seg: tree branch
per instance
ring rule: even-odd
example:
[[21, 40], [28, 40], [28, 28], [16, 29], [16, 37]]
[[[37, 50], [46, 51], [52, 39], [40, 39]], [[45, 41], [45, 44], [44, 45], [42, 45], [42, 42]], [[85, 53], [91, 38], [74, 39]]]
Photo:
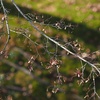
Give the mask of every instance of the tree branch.
[[9, 43], [10, 37], [10, 30], [8, 20], [7, 15], [7, 11], [4, 6], [3, 3], [3, 2], [4, 1], [0, 0], [1, 1], [1, 5], [3, 9], [4, 14], [4, 18], [1, 20], [4, 21], [5, 19], [6, 23], [6, 27], [8, 36], [5, 44], [3, 49], [0, 54], [1, 55], [2, 55], [6, 48], [8, 43]]
[[52, 42], [60, 47], [72, 55], [76, 57], [82, 61], [88, 64], [93, 68], [100, 74], [100, 70], [96, 67], [98, 66], [96, 66], [83, 58], [80, 56], [72, 52], [59, 43], [48, 36], [42, 31], [37, 28], [27, 16], [25, 16], [25, 15], [16, 4], [14, 1], [15, 0], [11, 0], [11, 1], [16, 8], [20, 13], [31, 25], [34, 29], [35, 29], [46, 38]]
[[47, 86], [48, 82], [43, 80], [42, 80], [31, 73], [31, 72], [24, 68], [13, 63], [8, 60], [2, 60], [2, 62], [12, 67], [25, 73], [30, 76], [37, 81], [43, 84], [46, 84]]

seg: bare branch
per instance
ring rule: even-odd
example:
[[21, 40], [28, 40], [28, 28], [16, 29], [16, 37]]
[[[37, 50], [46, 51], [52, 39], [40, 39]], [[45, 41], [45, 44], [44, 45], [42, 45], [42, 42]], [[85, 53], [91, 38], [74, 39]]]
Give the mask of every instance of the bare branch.
[[1, 5], [3, 9], [4, 14], [4, 18], [6, 22], [6, 27], [8, 36], [5, 44], [3, 49], [0, 54], [1, 55], [2, 55], [6, 48], [8, 43], [9, 43], [10, 37], [10, 30], [8, 21], [7, 14], [7, 10], [5, 8], [2, 0], [0, 0], [1, 1]]
[[16, 8], [20, 13], [31, 25], [34, 29], [35, 29], [46, 38], [51, 41], [55, 44], [57, 45], [72, 55], [78, 58], [82, 61], [88, 64], [93, 68], [100, 74], [100, 70], [93, 64], [86, 60], [80, 56], [72, 52], [66, 48], [61, 44], [56, 41], [48, 36], [43, 32], [38, 29], [26, 15], [25, 17], [25, 15], [16, 4], [14, 1], [15, 0], [11, 0], [14, 5]]
[[16, 69], [21, 71], [27, 74], [37, 81], [43, 84], [48, 84], [48, 82], [42, 80], [31, 73], [31, 72], [24, 68], [13, 63], [8, 60], [2, 60], [2, 62], [10, 66], [15, 68]]

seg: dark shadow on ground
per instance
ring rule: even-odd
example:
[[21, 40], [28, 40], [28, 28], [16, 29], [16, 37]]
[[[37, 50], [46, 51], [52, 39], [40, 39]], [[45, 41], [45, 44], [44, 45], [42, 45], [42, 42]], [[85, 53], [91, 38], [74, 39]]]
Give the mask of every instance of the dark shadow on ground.
[[[63, 19], [64, 21], [66, 23], [64, 24], [70, 25], [70, 24], [75, 26], [74, 30], [71, 32], [74, 32], [70, 34], [72, 34], [74, 38], [79, 38], [86, 43], [86, 44], [91, 45], [95, 47], [99, 47], [100, 45], [100, 40], [99, 42], [100, 37], [100, 33], [99, 29], [98, 31], [91, 28], [86, 25], [87, 24], [81, 23], [76, 23], [72, 21], [67, 20], [67, 19]], [[27, 14], [28, 13], [36, 14], [37, 16], [37, 14], [42, 15], [46, 18], [50, 18], [51, 16], [51, 15], [43, 13], [41, 13], [35, 10], [30, 9], [26, 7], [23, 7], [18, 5], [21, 10], [25, 13]], [[18, 12], [14, 6], [13, 5], [13, 4], [5, 2], [4, 3], [5, 7], [10, 11], [9, 15], [10, 14], [14, 16], [18, 16], [19, 13]], [[56, 23], [57, 21], [63, 20], [61, 18], [53, 16], [52, 15], [52, 19], [48, 21], [50, 21], [50, 25], [52, 23]], [[69, 28], [68, 31], [62, 29], [61, 31], [65, 31], [68, 35]], [[18, 17], [23, 17], [21, 15]], [[0, 11], [2, 14], [3, 12]], [[71, 26], [70, 31], [72, 28]]]

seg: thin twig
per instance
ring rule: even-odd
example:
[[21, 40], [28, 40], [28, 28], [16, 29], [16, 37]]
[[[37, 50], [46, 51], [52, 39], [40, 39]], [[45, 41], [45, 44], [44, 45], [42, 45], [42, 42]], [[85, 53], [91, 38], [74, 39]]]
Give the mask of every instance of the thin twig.
[[97, 96], [99, 100], [100, 98], [100, 97], [96, 91], [96, 87], [95, 78], [95, 73], [93, 71], [93, 87], [94, 93], [94, 98], [93, 99], [95, 100], [97, 98], [95, 96]]
[[6, 42], [2, 51], [0, 54], [1, 55], [2, 55], [6, 48], [9, 42], [10, 38], [10, 30], [8, 20], [7, 15], [7, 11], [4, 6], [3, 3], [3, 2], [4, 1], [0, 0], [1, 1], [1, 5], [3, 9], [5, 19], [6, 23], [6, 27], [8, 36]]
[[94, 95], [93, 99], [95, 100], [96, 88], [95, 84], [95, 80], [94, 71], [93, 74], [93, 85]]
[[27, 38], [29, 41], [35, 45], [37, 45], [39, 44], [35, 42], [25, 34], [21, 32], [20, 32], [10, 29], [10, 31], [15, 33], [20, 34]]

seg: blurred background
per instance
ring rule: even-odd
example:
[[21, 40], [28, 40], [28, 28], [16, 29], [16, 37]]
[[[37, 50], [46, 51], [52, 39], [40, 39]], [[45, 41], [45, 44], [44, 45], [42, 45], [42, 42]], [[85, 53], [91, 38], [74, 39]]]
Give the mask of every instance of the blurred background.
[[[84, 98], [92, 100], [93, 84], [92, 79], [90, 79], [91, 67], [88, 65], [86, 65], [86, 69], [84, 71], [84, 76], [88, 82], [82, 82], [81, 77], [82, 73], [80, 71], [82, 67], [85, 63], [74, 57], [69, 54], [64, 50], [59, 47], [55, 44], [51, 42], [34, 29], [22, 16], [14, 6], [10, 0], [4, 0], [3, 2], [8, 14], [8, 19], [10, 31], [10, 39], [5, 51], [4, 54], [0, 55], [0, 97], [3, 100], [61, 100], [84, 100]], [[15, 0], [15, 2], [18, 6], [23, 12], [32, 22], [38, 29], [42, 31], [53, 39], [60, 43], [65, 47], [66, 47], [73, 52], [79, 55], [86, 53], [87, 54], [100, 50], [100, 0], [42, 0]], [[6, 23], [1, 21], [4, 16], [3, 10], [0, 3], [0, 51], [2, 51], [4, 47], [7, 37]], [[100, 93], [100, 78], [96, 76], [96, 90], [99, 95]], [[100, 54], [97, 54], [95, 62], [100, 62]], [[54, 67], [57, 65], [59, 68]], [[100, 100], [97, 97], [96, 100]], [[53, 61], [55, 63], [53, 66]]]

